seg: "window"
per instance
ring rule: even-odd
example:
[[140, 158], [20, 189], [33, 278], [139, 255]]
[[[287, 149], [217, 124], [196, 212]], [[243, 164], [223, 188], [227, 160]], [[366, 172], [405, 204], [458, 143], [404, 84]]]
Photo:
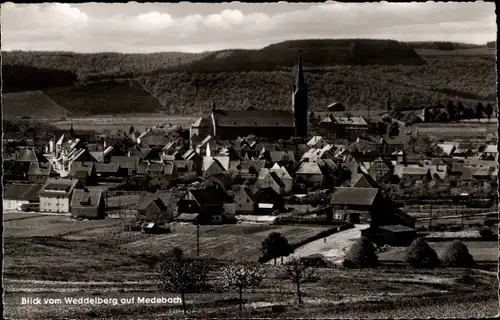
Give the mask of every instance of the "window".
[[342, 214], [338, 213], [336, 213], [334, 217], [336, 218], [334, 219], [341, 220], [342, 218]]

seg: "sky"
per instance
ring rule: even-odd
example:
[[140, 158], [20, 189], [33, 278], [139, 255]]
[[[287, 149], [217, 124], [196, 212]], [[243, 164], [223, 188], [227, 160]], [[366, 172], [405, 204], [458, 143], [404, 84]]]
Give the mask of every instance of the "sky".
[[391, 39], [402, 41], [451, 41], [481, 44], [496, 40], [497, 29], [494, 2], [402, 3], [342, 3], [336, 2], [316, 3], [241, 3], [237, 2], [213, 4], [182, 3], [94, 3], [72, 4], [55, 3], [33, 4], [15, 4], [7, 2], [1, 5], [1, 40], [2, 50], [38, 50], [57, 51], [145, 53], [169, 51], [197, 52], [228, 49], [258, 49], [280, 41], [298, 39], [317, 39], [358, 38]]

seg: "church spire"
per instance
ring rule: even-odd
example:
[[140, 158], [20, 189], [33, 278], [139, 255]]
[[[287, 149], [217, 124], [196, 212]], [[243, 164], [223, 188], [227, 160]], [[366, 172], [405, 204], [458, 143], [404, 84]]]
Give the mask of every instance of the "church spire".
[[295, 84], [296, 89], [297, 89], [303, 86], [305, 83], [303, 71], [302, 60], [301, 54], [299, 51], [298, 60], [297, 70]]

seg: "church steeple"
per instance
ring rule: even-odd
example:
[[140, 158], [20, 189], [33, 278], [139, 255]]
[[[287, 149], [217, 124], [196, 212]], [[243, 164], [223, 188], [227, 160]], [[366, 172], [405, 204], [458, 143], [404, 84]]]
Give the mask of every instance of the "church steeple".
[[295, 88], [296, 90], [300, 88], [305, 86], [305, 82], [304, 78], [302, 62], [302, 58], [299, 52], [298, 59], [297, 70], [295, 82]]
[[305, 138], [307, 138], [308, 124], [308, 91], [304, 76], [302, 60], [300, 53], [299, 52], [297, 69], [294, 81], [292, 88], [292, 106], [295, 119], [295, 136]]

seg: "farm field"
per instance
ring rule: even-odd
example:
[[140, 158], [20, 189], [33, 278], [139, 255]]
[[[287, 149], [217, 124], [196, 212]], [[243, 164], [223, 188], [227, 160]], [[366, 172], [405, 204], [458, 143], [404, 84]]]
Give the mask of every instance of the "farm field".
[[179, 125], [184, 128], [188, 128], [196, 119], [196, 117], [169, 115], [158, 113], [150, 113], [152, 114], [147, 114], [116, 116], [100, 116], [82, 117], [55, 121], [48, 119], [42, 119], [41, 122], [49, 122], [53, 125], [62, 129], [69, 129], [72, 124], [75, 130], [94, 130], [103, 133], [114, 133], [118, 130], [129, 132], [130, 126], [134, 126], [135, 129], [144, 132], [146, 128], [150, 128], [154, 126], [171, 123], [173, 125]]
[[[491, 241], [464, 241], [463, 243], [467, 246], [469, 251], [475, 260], [476, 261], [498, 261], [499, 255], [498, 243]], [[379, 254], [379, 259], [382, 261], [403, 261], [404, 257], [405, 248], [393, 248], [393, 249]], [[447, 241], [443, 242], [428, 242], [431, 247], [437, 252], [438, 256], [442, 256], [444, 252], [447, 245], [451, 243], [451, 241]]]
[[480, 136], [485, 136], [489, 133], [497, 133], [497, 124], [492, 122], [493, 123], [479, 123], [469, 122], [467, 123], [434, 123], [418, 124], [414, 125], [418, 130], [419, 133], [440, 138], [449, 138], [462, 137], [477, 138]]
[[90, 228], [99, 228], [119, 224], [121, 221], [114, 220], [78, 221], [70, 218], [69, 216], [38, 215], [30, 218], [4, 221], [4, 237], [48, 237], [59, 236], [70, 233], [75, 232]]
[[[495, 273], [490, 273], [458, 269], [448, 270], [417, 270], [382, 268], [367, 270], [318, 269], [318, 281], [302, 285], [304, 304], [297, 307], [294, 285], [288, 281], [278, 280], [274, 266], [268, 266], [265, 280], [259, 288], [244, 291], [243, 317], [277, 317], [271, 314], [270, 306], [282, 305], [286, 308], [279, 316], [289, 318], [310, 317], [321, 318], [327, 317], [342, 318], [386, 318], [390, 316], [409, 318], [425, 316], [453, 316], [458, 318], [477, 317], [485, 317], [495, 315], [498, 309]], [[42, 281], [38, 282], [5, 280], [6, 293], [4, 299], [6, 316], [10, 319], [61, 319], [65, 318], [78, 319], [98, 318], [115, 319], [155, 319], [162, 318], [177, 319], [184, 318], [179, 305], [173, 304], [163, 304], [147, 305], [139, 304], [93, 305], [60, 305], [23, 306], [19, 303], [21, 297], [60, 298], [64, 295], [69, 297], [114, 298], [119, 299], [137, 297], [177, 297], [175, 293], [159, 294], [152, 281], [91, 283], [71, 282], [60, 283]], [[195, 318], [215, 317], [234, 318], [238, 316], [237, 293], [233, 291], [226, 292], [212, 291], [185, 295], [190, 317]], [[475, 284], [467, 284], [461, 281], [466, 276], [473, 279]], [[215, 279], [216, 273], [211, 272], [209, 277], [211, 284]]]
[[[290, 244], [297, 244], [322, 232], [326, 231], [331, 228], [325, 227], [285, 226], [249, 225], [225, 225], [221, 226], [200, 226], [200, 256], [222, 259], [239, 259], [252, 260], [256, 261], [260, 256], [260, 249], [262, 241], [272, 232], [276, 232], [280, 233], [287, 238]], [[124, 244], [122, 247], [133, 252], [153, 252], [164, 251], [177, 246], [181, 248], [188, 255], [196, 255], [196, 228], [191, 225], [180, 225], [174, 227], [174, 231], [170, 234], [159, 235], [155, 235], [147, 239]]]

